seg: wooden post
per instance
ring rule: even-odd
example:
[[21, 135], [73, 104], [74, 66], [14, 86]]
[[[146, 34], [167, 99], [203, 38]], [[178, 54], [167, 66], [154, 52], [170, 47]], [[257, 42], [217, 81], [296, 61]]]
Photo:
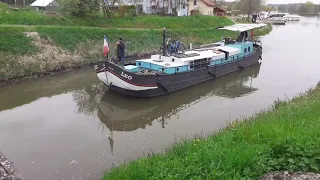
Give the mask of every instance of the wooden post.
[[166, 28], [164, 26], [163, 31], [163, 56], [165, 56], [165, 36], [166, 36], [165, 32]]

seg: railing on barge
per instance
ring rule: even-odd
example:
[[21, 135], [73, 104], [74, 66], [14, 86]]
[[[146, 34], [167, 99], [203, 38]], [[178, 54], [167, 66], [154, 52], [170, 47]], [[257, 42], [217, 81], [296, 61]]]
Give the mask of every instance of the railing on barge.
[[[253, 54], [257, 52], [257, 51], [254, 47], [254, 51], [245, 55], [238, 55], [237, 58], [228, 60], [223, 59], [213, 60], [209, 60], [197, 63], [195, 63], [192, 61], [193, 63], [188, 65], [184, 65], [172, 67], [169, 68], [173, 68], [175, 69], [174, 73], [180, 73], [179, 70], [179, 68], [185, 68], [185, 67], [189, 68], [191, 65], [193, 68], [191, 68], [187, 71], [184, 72], [192, 71], [201, 69], [205, 69], [206, 68], [218, 66], [231, 63], [231, 62], [240, 61]], [[160, 68], [156, 71], [159, 72], [163, 72], [164, 70], [164, 68]], [[217, 64], [217, 60], [218, 61], [221, 60], [221, 63]], [[215, 62], [215, 64], [211, 64], [211, 62]], [[195, 69], [194, 67], [198, 66]], [[224, 61], [226, 62], [223, 62]]]

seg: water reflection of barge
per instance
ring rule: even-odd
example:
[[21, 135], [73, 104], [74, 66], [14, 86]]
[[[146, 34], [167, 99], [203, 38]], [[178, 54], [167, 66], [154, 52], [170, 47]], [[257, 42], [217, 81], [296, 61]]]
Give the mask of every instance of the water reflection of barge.
[[[180, 92], [178, 97], [174, 92], [172, 95], [159, 97], [151, 100], [145, 99], [125, 98], [115, 93], [107, 91], [102, 98], [99, 104], [98, 116], [103, 124], [105, 124], [110, 131], [133, 131], [140, 128], [144, 128], [148, 125], [151, 125], [154, 120], [159, 121], [164, 128], [164, 120], [188, 107], [197, 103], [211, 96], [220, 96], [228, 98], [236, 98], [253, 92], [258, 89], [251, 87], [252, 78], [256, 78], [258, 76], [260, 69], [260, 63], [258, 63], [245, 69], [242, 71], [232, 73], [217, 80], [214, 83], [208, 82], [196, 87], [191, 87]], [[245, 85], [245, 83], [249, 83], [250, 85]]]

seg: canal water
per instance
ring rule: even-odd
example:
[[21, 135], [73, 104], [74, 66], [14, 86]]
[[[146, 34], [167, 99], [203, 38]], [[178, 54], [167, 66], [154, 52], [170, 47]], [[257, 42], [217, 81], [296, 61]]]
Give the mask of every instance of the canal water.
[[78, 70], [7, 86], [0, 88], [0, 149], [16, 166], [19, 171], [29, 179], [38, 180], [100, 179], [105, 170], [131, 159], [137, 158], [151, 152], [160, 152], [181, 138], [192, 137], [196, 134], [208, 134], [224, 127], [226, 123], [236, 119], [252, 115], [256, 112], [270, 107], [275, 100], [290, 98], [316, 85], [320, 80], [320, 64], [318, 43], [320, 42], [320, 17], [302, 18], [301, 22], [290, 22], [284, 26], [275, 26], [271, 33], [261, 38], [263, 45], [263, 59], [261, 63], [238, 72], [168, 95], [151, 99], [135, 99], [122, 97], [107, 90], [98, 80], [92, 68]]

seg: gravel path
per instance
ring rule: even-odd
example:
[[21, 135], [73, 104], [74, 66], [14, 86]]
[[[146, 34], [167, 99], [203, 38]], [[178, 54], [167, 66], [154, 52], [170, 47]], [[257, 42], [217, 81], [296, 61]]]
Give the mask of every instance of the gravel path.
[[313, 173], [295, 172], [293, 173], [285, 171], [283, 172], [272, 172], [267, 174], [260, 179], [263, 180], [320, 180], [320, 174]]

